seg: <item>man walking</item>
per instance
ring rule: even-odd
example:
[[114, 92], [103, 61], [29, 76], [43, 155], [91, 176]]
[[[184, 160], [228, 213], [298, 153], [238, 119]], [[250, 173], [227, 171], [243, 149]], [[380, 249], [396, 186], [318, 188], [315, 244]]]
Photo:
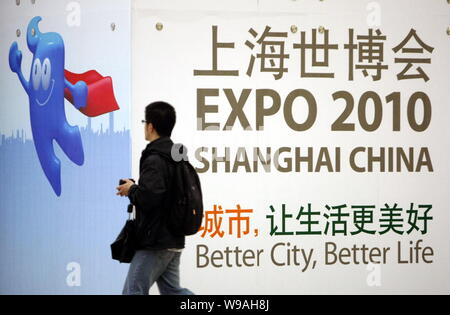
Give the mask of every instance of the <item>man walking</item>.
[[137, 236], [138, 248], [130, 266], [123, 290], [123, 295], [148, 295], [151, 287], [156, 282], [161, 294], [192, 295], [191, 291], [180, 287], [180, 273], [179, 269], [181, 252], [185, 244], [185, 236], [174, 236], [166, 226], [165, 219], [167, 209], [164, 206], [165, 197], [171, 199], [169, 188], [170, 182], [174, 173], [174, 165], [159, 155], [162, 154], [172, 159], [172, 151], [173, 143], [170, 137], [176, 122], [176, 111], [170, 104], [163, 102], [156, 102], [147, 106], [145, 110], [145, 139], [150, 142], [142, 154], [140, 161], [140, 177], [137, 185], [129, 179], [124, 179], [125, 183], [117, 188], [117, 195], [127, 196], [136, 209]]

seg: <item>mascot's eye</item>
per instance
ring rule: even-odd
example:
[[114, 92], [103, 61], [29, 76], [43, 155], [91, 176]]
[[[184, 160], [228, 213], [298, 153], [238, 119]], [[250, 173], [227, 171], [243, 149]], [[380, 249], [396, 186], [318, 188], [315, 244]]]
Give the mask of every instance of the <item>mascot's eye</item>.
[[49, 59], [47, 58], [46, 58], [43, 63], [42, 68], [42, 86], [44, 90], [48, 90], [49, 86], [50, 88], [51, 74], [51, 63]]
[[40, 59], [36, 58], [38, 59], [35, 59], [32, 70], [32, 82], [34, 90], [36, 91], [39, 89], [42, 73], [42, 68]]

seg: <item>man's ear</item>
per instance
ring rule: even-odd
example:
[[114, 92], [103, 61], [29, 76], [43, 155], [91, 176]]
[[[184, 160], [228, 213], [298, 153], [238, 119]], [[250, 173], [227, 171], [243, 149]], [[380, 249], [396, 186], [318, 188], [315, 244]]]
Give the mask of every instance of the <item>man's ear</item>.
[[149, 134], [154, 130], [153, 125], [152, 123], [148, 123], [147, 128]]

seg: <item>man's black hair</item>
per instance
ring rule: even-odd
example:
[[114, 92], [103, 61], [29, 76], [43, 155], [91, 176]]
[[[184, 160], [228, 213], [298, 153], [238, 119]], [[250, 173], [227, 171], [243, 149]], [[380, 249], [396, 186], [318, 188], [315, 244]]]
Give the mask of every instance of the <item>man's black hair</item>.
[[145, 112], [145, 119], [147, 123], [151, 123], [157, 132], [161, 136], [166, 136], [170, 137], [176, 122], [176, 112], [173, 106], [165, 102], [158, 101], [150, 104], [146, 107]]

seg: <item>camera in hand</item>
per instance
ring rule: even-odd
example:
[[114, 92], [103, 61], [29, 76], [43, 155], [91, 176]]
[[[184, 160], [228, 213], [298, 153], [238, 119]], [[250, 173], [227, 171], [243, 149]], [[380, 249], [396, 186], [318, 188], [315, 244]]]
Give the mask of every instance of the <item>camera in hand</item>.
[[[129, 204], [127, 208], [127, 212], [131, 214], [133, 211], [133, 205], [131, 204]], [[126, 183], [125, 181], [121, 179], [119, 182], [119, 186], [124, 184]], [[129, 180], [133, 182], [134, 184], [135, 182], [135, 180], [130, 178]]]
[[[121, 179], [119, 182], [119, 186], [120, 186], [126, 183], [125, 181]], [[133, 182], [134, 184], [135, 182], [135, 180], [130, 178], [129, 180]]]

